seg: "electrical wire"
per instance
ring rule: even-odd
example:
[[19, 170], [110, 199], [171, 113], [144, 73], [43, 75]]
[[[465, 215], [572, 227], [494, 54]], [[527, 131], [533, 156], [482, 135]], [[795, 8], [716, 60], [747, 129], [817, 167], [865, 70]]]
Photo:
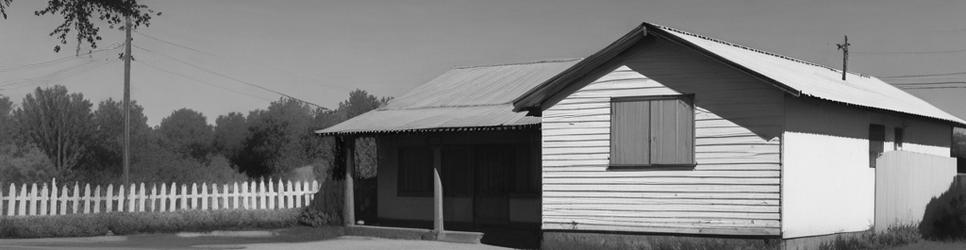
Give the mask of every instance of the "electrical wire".
[[956, 72], [938, 73], [924, 74], [920, 74], [900, 75], [886, 76], [878, 77], [881, 78], [886, 78], [890, 79], [901, 78], [921, 78], [932, 77], [947, 76], [962, 75], [966, 74], [966, 70], [962, 72]]
[[966, 52], [966, 49], [953, 49], [951, 50], [942, 50], [920, 51], [853, 51], [852, 53], [863, 55], [919, 55], [942, 54], [952, 54]]
[[[72, 77], [80, 76], [120, 60], [114, 59], [106, 59], [108, 60], [97, 61], [99, 64], [90, 64], [90, 63], [79, 65], [76, 67], [62, 70], [57, 72], [34, 78], [30, 78], [15, 84], [9, 84], [4, 88], [0, 88], [0, 91], [12, 90], [41, 84], [62, 83], [63, 80]], [[66, 73], [70, 71], [70, 75]]]
[[21, 65], [11, 66], [0, 68], [0, 72], [10, 72], [24, 69], [41, 67], [54, 64], [57, 64], [75, 59], [88, 59], [82, 57], [87, 56], [91, 56], [97, 53], [108, 51], [116, 50], [122, 47], [118, 45], [111, 48], [93, 50], [86, 53], [75, 56], [67, 56], [61, 57], [46, 61], [27, 64]]
[[141, 50], [153, 55], [161, 56], [188, 66], [195, 68], [204, 72], [250, 86], [288, 98], [299, 101], [306, 104], [319, 108], [328, 109], [324, 107], [304, 100], [273, 89], [268, 88], [253, 82], [247, 81], [233, 77], [229, 75], [212, 70], [187, 61], [171, 56], [153, 52], [152, 50], [146, 49], [136, 45], [132, 45], [133, 47]]
[[[259, 63], [260, 65], [286, 74], [295, 75], [314, 82], [318, 82], [316, 84], [348, 90], [352, 90], [352, 88], [338, 85], [324, 83], [325, 81], [315, 77], [298, 72], [281, 68], [271, 64], [263, 63]], [[231, 59], [214, 53], [208, 52], [185, 45], [173, 42], [143, 33], [134, 30], [134, 34], [138, 34], [148, 38], [154, 40], [177, 47], [199, 53], [212, 57], [225, 60], [231, 60]]]
[[203, 84], [220, 89], [242, 95], [271, 102], [275, 100], [273, 100], [232, 89], [204, 81], [187, 75], [168, 70], [156, 65], [147, 62], [143, 60], [133, 61], [137, 64], [146, 66], [160, 72], [166, 73], [180, 77], [189, 80]]

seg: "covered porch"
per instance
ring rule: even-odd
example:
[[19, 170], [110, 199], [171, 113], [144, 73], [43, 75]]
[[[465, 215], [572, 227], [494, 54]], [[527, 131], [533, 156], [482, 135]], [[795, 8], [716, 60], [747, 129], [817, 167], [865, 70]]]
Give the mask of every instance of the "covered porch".
[[[457, 231], [483, 233], [483, 243], [518, 247], [539, 245], [540, 201], [540, 160], [539, 125], [527, 125], [453, 130], [439, 130], [403, 133], [366, 133], [339, 135], [345, 149], [345, 162], [351, 171], [346, 171], [346, 196], [344, 216], [346, 226], [364, 225], [371, 226], [431, 229], [436, 239], [444, 237], [447, 232]], [[376, 174], [367, 178], [356, 173], [356, 143], [362, 138], [372, 138], [375, 143]]]

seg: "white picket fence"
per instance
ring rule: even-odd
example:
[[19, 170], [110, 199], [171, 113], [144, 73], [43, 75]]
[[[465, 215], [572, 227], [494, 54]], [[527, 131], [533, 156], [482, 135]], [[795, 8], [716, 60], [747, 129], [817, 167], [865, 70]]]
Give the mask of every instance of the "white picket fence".
[[82, 189], [80, 183], [58, 186], [55, 179], [50, 183], [34, 184], [21, 184], [19, 190], [15, 184], [10, 184], [8, 189], [0, 191], [0, 216], [34, 216], [123, 212], [164, 212], [184, 210], [217, 210], [221, 209], [270, 210], [302, 207], [308, 205], [319, 188], [318, 181], [298, 181], [266, 180], [226, 184], [181, 184], [173, 183], [151, 184], [149, 190], [145, 183], [131, 184], [128, 189], [123, 185], [108, 185], [103, 189], [99, 184], [92, 189], [90, 184], [84, 184]]

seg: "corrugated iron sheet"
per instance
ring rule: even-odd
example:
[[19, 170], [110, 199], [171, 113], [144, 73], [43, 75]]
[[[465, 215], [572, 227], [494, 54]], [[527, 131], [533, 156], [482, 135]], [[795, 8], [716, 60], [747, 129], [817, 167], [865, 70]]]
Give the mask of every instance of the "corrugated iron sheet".
[[846, 81], [841, 80], [841, 71], [827, 67], [750, 48], [670, 28], [657, 26], [661, 29], [692, 44], [797, 90], [801, 94], [827, 100], [866, 107], [887, 110], [934, 118], [961, 124], [966, 124], [963, 120], [944, 111], [919, 98], [912, 95], [874, 77], [848, 73]]
[[540, 117], [527, 117], [524, 112], [513, 112], [512, 100], [534, 87], [575, 64], [579, 59], [459, 68], [451, 70], [428, 82], [394, 99], [385, 107], [371, 111], [334, 126], [315, 132], [321, 134], [369, 133], [398, 132], [453, 128], [488, 128], [504, 126], [520, 126], [540, 124]]

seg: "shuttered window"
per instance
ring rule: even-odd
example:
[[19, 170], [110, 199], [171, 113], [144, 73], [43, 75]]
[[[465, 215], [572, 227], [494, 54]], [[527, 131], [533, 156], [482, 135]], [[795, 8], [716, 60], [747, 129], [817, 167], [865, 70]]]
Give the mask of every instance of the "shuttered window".
[[885, 126], [878, 124], [869, 124], [869, 136], [868, 140], [869, 144], [869, 163], [871, 168], [876, 168], [876, 159], [884, 152], [885, 130]]
[[641, 97], [619, 98], [613, 99], [611, 109], [610, 162], [611, 166], [647, 166], [670, 165], [694, 165], [694, 110], [690, 96], [673, 96], [671, 97]]

